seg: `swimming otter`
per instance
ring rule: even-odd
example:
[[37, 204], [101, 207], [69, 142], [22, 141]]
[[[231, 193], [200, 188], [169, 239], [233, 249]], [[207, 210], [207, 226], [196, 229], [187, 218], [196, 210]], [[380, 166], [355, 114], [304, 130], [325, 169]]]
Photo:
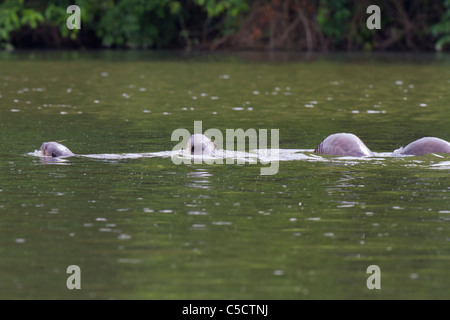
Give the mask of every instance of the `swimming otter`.
[[[216, 145], [208, 138], [202, 134], [193, 134], [189, 139], [186, 145], [185, 150], [194, 155], [212, 155], [216, 149]], [[43, 156], [56, 157], [66, 157], [75, 156], [75, 154], [65, 146], [59, 143], [55, 142], [44, 142], [41, 147], [41, 152]]]
[[[353, 134], [345, 133], [337, 133], [329, 136], [321, 142], [314, 152], [321, 154], [339, 156], [349, 156], [360, 157], [374, 155], [362, 141], [358, 137]], [[393, 155], [423, 155], [431, 153], [450, 153], [450, 143], [442, 139], [434, 137], [424, 137], [408, 144], [406, 147], [397, 149], [393, 153]]]
[[[348, 133], [337, 133], [329, 136], [320, 143], [314, 151], [315, 153], [338, 156], [348, 156], [359, 157], [370, 156], [374, 154], [356, 135]], [[393, 154], [408, 155], [422, 155], [430, 153], [450, 153], [450, 143], [442, 139], [434, 137], [424, 137], [408, 144], [405, 148], [401, 148], [394, 151]], [[194, 155], [212, 155], [216, 149], [216, 145], [208, 138], [202, 134], [194, 134], [189, 139], [186, 145], [185, 150]], [[41, 152], [43, 156], [56, 157], [65, 157], [76, 156], [73, 152], [63, 145], [56, 142], [44, 142], [41, 147]]]
[[434, 137], [424, 137], [408, 144], [406, 147], [395, 150], [394, 153], [397, 153], [407, 155], [424, 155], [430, 153], [450, 153], [450, 143], [442, 139]]
[[67, 157], [74, 156], [75, 154], [71, 152], [68, 148], [61, 144], [56, 142], [44, 142], [41, 147], [41, 151], [42, 155], [46, 156], [57, 157]]
[[373, 154], [369, 149], [356, 135], [348, 133], [337, 133], [330, 135], [321, 142], [314, 151], [316, 153], [328, 155], [341, 156], [349, 156], [358, 157], [369, 156]]
[[209, 138], [202, 134], [193, 134], [189, 139], [186, 145], [185, 150], [194, 155], [211, 155], [215, 152], [216, 146]]

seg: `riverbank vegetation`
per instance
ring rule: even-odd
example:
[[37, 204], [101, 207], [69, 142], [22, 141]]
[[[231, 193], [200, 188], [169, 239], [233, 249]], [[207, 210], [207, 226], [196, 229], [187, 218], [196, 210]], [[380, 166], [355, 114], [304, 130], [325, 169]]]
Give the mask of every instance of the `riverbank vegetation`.
[[[441, 51], [450, 49], [450, 0], [388, 0], [384, 1], [368, 0], [353, 1], [349, 0], [181, 0], [47, 0], [0, 0], [0, 48], [12, 50], [16, 48], [112, 48], [210, 50], [228, 49], [235, 50], [285, 50], [308, 51]], [[70, 4], [77, 4], [81, 10], [81, 29], [69, 30], [65, 24], [70, 14], [65, 11]], [[368, 30], [366, 21], [370, 14], [366, 13], [367, 7], [374, 4], [381, 8], [381, 29]]]

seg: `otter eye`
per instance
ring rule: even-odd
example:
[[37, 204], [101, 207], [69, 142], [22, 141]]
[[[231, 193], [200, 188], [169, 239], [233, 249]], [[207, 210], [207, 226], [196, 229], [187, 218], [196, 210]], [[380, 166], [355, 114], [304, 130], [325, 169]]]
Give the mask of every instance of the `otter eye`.
[[54, 153], [52, 153], [52, 157], [56, 157], [56, 154]]

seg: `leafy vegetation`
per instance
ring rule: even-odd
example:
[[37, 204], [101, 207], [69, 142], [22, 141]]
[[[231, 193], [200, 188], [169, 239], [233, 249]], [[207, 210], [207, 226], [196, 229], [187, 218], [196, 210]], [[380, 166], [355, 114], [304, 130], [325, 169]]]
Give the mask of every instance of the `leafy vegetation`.
[[[4, 0], [0, 2], [0, 48], [27, 47], [95, 47], [118, 48], [158, 48], [213, 49], [221, 48], [244, 49], [286, 49], [323, 51], [338, 50], [444, 50], [450, 46], [450, 0], [437, 1], [427, 0], [389, 1], [367, 0], [354, 1], [344, 0], [320, 0], [314, 1], [296, 0], [130, 0]], [[365, 25], [367, 17], [366, 8], [372, 4], [379, 5], [382, 13], [382, 30], [367, 30]], [[70, 30], [65, 26], [69, 15], [65, 9], [73, 3], [81, 8], [81, 30]]]
[[44, 18], [42, 14], [32, 9], [24, 8], [24, 0], [7, 0], [0, 6], [0, 45], [2, 42], [4, 46], [10, 46], [9, 42], [10, 40], [10, 33], [13, 31], [18, 30], [24, 26], [27, 25], [34, 29], [36, 28], [39, 22], [43, 22]]
[[440, 21], [431, 27], [431, 31], [434, 36], [438, 37], [438, 40], [435, 45], [437, 51], [442, 51], [443, 47], [450, 44], [450, 0], [445, 0], [443, 5], [444, 5], [445, 10]]

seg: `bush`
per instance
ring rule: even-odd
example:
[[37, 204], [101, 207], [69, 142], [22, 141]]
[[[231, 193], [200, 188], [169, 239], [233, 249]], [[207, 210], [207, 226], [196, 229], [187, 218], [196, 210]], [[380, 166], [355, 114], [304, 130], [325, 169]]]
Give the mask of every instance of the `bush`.
[[[450, 42], [450, 0], [436, 1], [411, 0], [406, 3], [395, 0], [384, 1], [378, 0], [369, 1], [329, 0], [312, 1], [302, 0], [47, 0], [4, 0], [0, 5], [0, 48], [11, 49], [13, 44], [23, 47], [36, 46], [71, 47], [100, 46], [108, 48], [177, 48], [196, 49], [225, 47], [237, 49], [244, 48], [314, 50], [348, 50], [369, 48], [375, 50], [429, 50], [433, 48], [443, 50]], [[382, 30], [373, 33], [365, 27], [366, 9], [371, 2], [379, 3], [382, 13]], [[81, 8], [81, 30], [69, 30], [66, 26], [66, 21], [69, 16], [65, 9], [74, 3]]]
[[34, 29], [37, 27], [38, 23], [44, 21], [44, 17], [40, 12], [24, 7], [24, 0], [6, 0], [0, 7], [0, 47], [11, 48], [10, 41], [10, 36], [11, 32], [18, 30], [24, 26], [28, 26]]
[[443, 5], [444, 5], [445, 10], [442, 17], [441, 21], [439, 23], [435, 24], [431, 27], [431, 31], [434, 36], [438, 37], [435, 47], [437, 51], [441, 51], [446, 45], [450, 44], [450, 0], [445, 0]]

